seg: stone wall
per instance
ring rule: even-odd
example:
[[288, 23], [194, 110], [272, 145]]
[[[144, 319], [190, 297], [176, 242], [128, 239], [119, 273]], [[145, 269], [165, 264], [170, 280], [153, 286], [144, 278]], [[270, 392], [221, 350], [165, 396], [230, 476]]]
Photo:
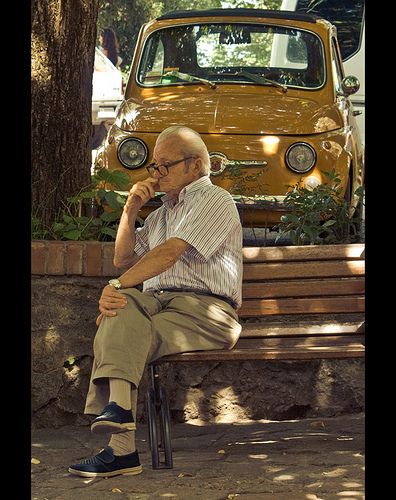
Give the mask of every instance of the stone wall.
[[[245, 419], [270, 419], [278, 420], [333, 415], [358, 412], [364, 409], [364, 359], [346, 359], [290, 362], [252, 362], [204, 363], [165, 365], [161, 367], [163, 381], [169, 396], [172, 418], [177, 421], [195, 420], [216, 421], [235, 421]], [[32, 423], [34, 427], [59, 427], [66, 424], [87, 425], [90, 419], [83, 412], [92, 361], [92, 345], [96, 329], [97, 303], [102, 287], [108, 282], [102, 267], [97, 264], [97, 276], [84, 274], [85, 267], [81, 264], [79, 273], [59, 272], [57, 276], [45, 274], [45, 269], [32, 276]], [[140, 386], [138, 413], [138, 421], [145, 421], [144, 401], [147, 384], [147, 372]], [[63, 246], [63, 251], [58, 250], [57, 261], [67, 268], [67, 247]], [[49, 254], [47, 249], [43, 260], [47, 271], [49, 265], [45, 261]], [[87, 254], [82, 250], [79, 255], [83, 257]]]

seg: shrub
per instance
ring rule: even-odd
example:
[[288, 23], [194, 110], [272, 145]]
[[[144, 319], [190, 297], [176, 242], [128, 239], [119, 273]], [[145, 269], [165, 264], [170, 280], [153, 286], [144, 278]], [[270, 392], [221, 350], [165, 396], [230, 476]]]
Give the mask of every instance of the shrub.
[[68, 202], [60, 209], [51, 227], [46, 227], [38, 217], [32, 215], [32, 239], [60, 240], [84, 240], [111, 241], [115, 240], [118, 224], [127, 195], [116, 192], [125, 190], [130, 179], [126, 173], [119, 171], [109, 171], [105, 169], [99, 169], [92, 177], [92, 183], [86, 190], [82, 190], [75, 196], [68, 198]]
[[277, 227], [279, 234], [276, 241], [282, 236], [289, 236], [293, 245], [318, 244], [352, 243], [361, 241], [363, 237], [362, 207], [363, 203], [363, 188], [358, 188], [354, 193], [359, 199], [358, 207], [353, 211], [350, 201], [341, 196], [340, 178], [334, 171], [322, 173], [328, 177], [328, 182], [311, 189], [304, 188], [301, 178], [290, 190], [285, 197], [285, 203], [290, 213], [281, 217], [281, 221]]

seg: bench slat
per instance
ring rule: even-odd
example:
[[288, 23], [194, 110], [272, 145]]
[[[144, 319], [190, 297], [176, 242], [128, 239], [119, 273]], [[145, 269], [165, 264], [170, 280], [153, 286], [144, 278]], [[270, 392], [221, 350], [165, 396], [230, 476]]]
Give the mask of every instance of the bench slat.
[[280, 348], [299, 347], [303, 348], [308, 347], [333, 347], [339, 345], [360, 345], [364, 343], [364, 336], [359, 334], [354, 334], [353, 336], [337, 335], [307, 336], [300, 336], [257, 338], [240, 338], [234, 348], [235, 349], [250, 349], [275, 348]]
[[252, 262], [285, 261], [305, 260], [350, 259], [364, 259], [364, 254], [365, 244], [354, 244], [353, 246], [346, 244], [338, 244], [340, 245], [322, 246], [294, 246], [272, 247], [243, 247], [243, 258], [245, 263]]
[[244, 300], [242, 306], [238, 311], [239, 317], [261, 316], [265, 315], [319, 313], [363, 312], [365, 309], [365, 300], [364, 296], [349, 296], [341, 297], [301, 298], [290, 298], [268, 299], [256, 300], [252, 299]]
[[336, 358], [359, 358], [364, 357], [364, 345], [357, 343], [344, 345], [328, 346], [294, 347], [277, 348], [272, 347], [257, 349], [234, 349], [227, 351], [216, 350], [210, 351], [202, 351], [166, 356], [154, 363], [159, 364], [167, 361], [176, 362], [191, 362], [210, 361], [214, 362], [227, 361], [273, 360], [294, 360], [313, 359]]
[[295, 262], [272, 263], [252, 264], [245, 264], [243, 268], [243, 279], [252, 281], [257, 280], [266, 280], [303, 278], [336, 277], [363, 276], [365, 271], [365, 265], [364, 261], [341, 261], [317, 261]]
[[365, 332], [365, 324], [364, 320], [346, 322], [342, 324], [335, 321], [324, 322], [319, 324], [312, 323], [298, 322], [287, 325], [268, 324], [268, 322], [258, 323], [246, 323], [242, 325], [242, 330], [240, 338], [253, 338], [289, 336], [326, 335], [338, 334], [341, 335], [353, 335]]
[[265, 298], [310, 296], [335, 295], [364, 294], [365, 290], [365, 282], [364, 278], [342, 278], [344, 279], [312, 280], [287, 281], [269, 282], [249, 282], [243, 283], [242, 291], [242, 295], [245, 300], [249, 298]]

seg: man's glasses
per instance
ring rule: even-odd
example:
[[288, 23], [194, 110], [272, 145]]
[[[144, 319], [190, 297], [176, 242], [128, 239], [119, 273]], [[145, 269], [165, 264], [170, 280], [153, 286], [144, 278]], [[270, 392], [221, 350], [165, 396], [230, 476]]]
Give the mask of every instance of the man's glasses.
[[194, 158], [196, 157], [194, 156], [190, 156], [171, 162], [170, 162], [163, 164], [157, 164], [154, 162], [149, 164], [146, 168], [151, 177], [154, 173], [156, 170], [163, 177], [169, 174], [169, 168], [184, 161]]

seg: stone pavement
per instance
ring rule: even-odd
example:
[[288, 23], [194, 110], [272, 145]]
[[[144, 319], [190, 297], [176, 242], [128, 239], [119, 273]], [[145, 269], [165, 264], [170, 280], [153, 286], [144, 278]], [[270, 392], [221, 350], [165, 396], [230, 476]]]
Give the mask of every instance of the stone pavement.
[[217, 500], [239, 499], [244, 500], [357, 500], [365, 498], [364, 451], [364, 414], [351, 414], [337, 417], [283, 421], [252, 421], [235, 424], [221, 423], [202, 426], [187, 424], [172, 424], [172, 435], [174, 469], [151, 470], [151, 457], [147, 440], [147, 425], [139, 425], [137, 433], [137, 444], [144, 473], [134, 476], [124, 475], [106, 479], [92, 479], [73, 476], [67, 472], [68, 465], [97, 452], [108, 443], [105, 437], [92, 434], [87, 427], [63, 427], [59, 429], [41, 429], [32, 431], [32, 471], [31, 500], [95, 500], [150, 499]]

